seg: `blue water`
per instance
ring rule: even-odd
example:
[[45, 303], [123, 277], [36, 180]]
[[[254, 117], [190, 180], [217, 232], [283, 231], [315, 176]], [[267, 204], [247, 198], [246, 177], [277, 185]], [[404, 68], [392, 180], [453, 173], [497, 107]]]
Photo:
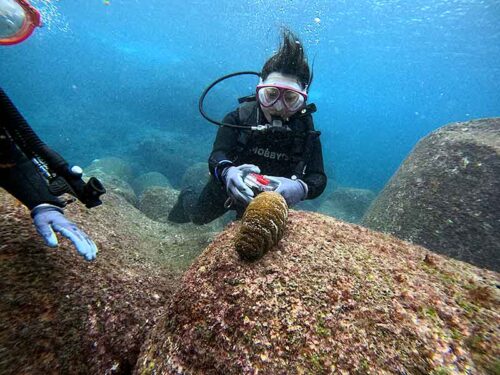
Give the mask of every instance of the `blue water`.
[[[143, 139], [180, 139], [178, 145], [192, 161], [207, 159], [216, 128], [202, 119], [197, 110], [198, 97], [205, 86], [218, 77], [239, 70], [258, 70], [277, 46], [280, 26], [286, 25], [302, 38], [310, 59], [314, 61], [314, 79], [310, 98], [318, 107], [314, 122], [322, 134], [325, 162], [330, 179], [339, 185], [380, 190], [419, 139], [433, 130], [447, 123], [500, 115], [500, 1], [488, 0], [343, 1], [249, 0], [199, 1], [179, 0], [111, 0], [109, 5], [97, 0], [33, 1], [42, 10], [45, 26], [22, 45], [0, 48], [0, 83], [42, 138], [73, 163], [87, 166], [93, 159], [107, 156], [134, 157], [136, 167], [142, 170], [162, 170], [153, 159], [142, 165], [137, 160], [137, 147]], [[207, 110], [216, 117], [235, 108], [237, 97], [250, 94], [256, 79], [250, 77], [233, 80], [219, 87], [207, 101]], [[182, 174], [186, 166], [180, 162], [178, 174]], [[184, 155], [173, 149], [179, 159]]]

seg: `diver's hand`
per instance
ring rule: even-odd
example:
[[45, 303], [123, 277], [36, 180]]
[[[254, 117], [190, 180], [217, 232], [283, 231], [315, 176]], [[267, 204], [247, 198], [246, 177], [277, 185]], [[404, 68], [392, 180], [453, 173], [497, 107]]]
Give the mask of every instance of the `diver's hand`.
[[256, 166], [252, 164], [245, 164], [238, 166], [233, 166], [226, 168], [223, 172], [223, 178], [225, 182], [226, 190], [229, 197], [238, 202], [246, 206], [250, 202], [254, 195], [253, 191], [244, 183], [244, 177], [249, 173], [260, 173], [260, 169]]
[[264, 176], [279, 182], [279, 186], [275, 190], [276, 192], [281, 194], [285, 199], [290, 208], [306, 198], [308, 193], [308, 187], [306, 183], [299, 179], [291, 179], [282, 177], [268, 176]]
[[43, 238], [46, 244], [51, 247], [57, 247], [58, 243], [56, 232], [71, 240], [79, 254], [89, 261], [95, 259], [97, 251], [97, 247], [91, 239], [72, 222], [65, 217], [61, 208], [48, 204], [42, 204], [35, 207], [31, 212], [32, 219], [37, 231]]

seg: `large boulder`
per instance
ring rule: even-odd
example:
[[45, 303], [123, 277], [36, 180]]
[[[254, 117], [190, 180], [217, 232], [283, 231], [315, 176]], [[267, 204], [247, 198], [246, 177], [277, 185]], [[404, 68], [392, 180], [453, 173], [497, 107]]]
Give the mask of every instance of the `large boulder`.
[[145, 215], [153, 220], [167, 223], [169, 212], [176, 203], [179, 191], [169, 187], [150, 187], [145, 189], [139, 199], [138, 209], [145, 214]]
[[328, 197], [319, 207], [317, 211], [324, 214], [335, 217], [342, 220], [353, 223], [359, 223], [368, 208], [377, 195], [373, 191], [366, 189], [344, 187], [340, 187], [332, 192]]
[[93, 160], [89, 166], [85, 168], [85, 172], [91, 175], [96, 172], [103, 173], [107, 175], [114, 176], [126, 182], [130, 183], [133, 177], [133, 171], [131, 165], [126, 161], [120, 158], [116, 157], [106, 157], [102, 158]]
[[122, 196], [131, 204], [135, 206], [138, 202], [136, 193], [130, 184], [133, 176], [132, 168], [128, 162], [116, 157], [108, 157], [100, 159], [96, 159], [88, 166], [84, 170], [85, 174], [83, 175], [87, 178], [92, 176], [98, 178], [102, 183], [108, 192], [112, 192]]
[[175, 188], [179, 188], [181, 183], [182, 177], [186, 170], [192, 165], [201, 160], [205, 160], [209, 152], [209, 149], [205, 150], [201, 147], [193, 147], [193, 138], [186, 135], [172, 133], [168, 133], [163, 136], [159, 136], [142, 140], [137, 145], [131, 156], [135, 162], [145, 170], [155, 170], [165, 175]]
[[129, 203], [134, 206], [137, 206], [138, 202], [137, 196], [134, 190], [130, 184], [116, 176], [107, 174], [104, 172], [99, 170], [95, 170], [90, 174], [84, 173], [84, 178], [94, 177], [98, 179], [103, 185], [108, 193], [113, 193], [122, 196]]
[[180, 188], [190, 187], [200, 192], [206, 184], [210, 177], [208, 165], [206, 162], [199, 162], [195, 163], [188, 167], [182, 177]]
[[131, 184], [135, 191], [138, 196], [139, 196], [147, 189], [151, 187], [171, 187], [171, 185], [167, 178], [162, 174], [158, 172], [148, 172], [143, 174], [142, 174], [133, 180], [132, 184]]
[[85, 178], [92, 176], [98, 178], [105, 188], [108, 193], [113, 193], [122, 196], [129, 203], [134, 206], [138, 206], [138, 199], [136, 194], [134, 190], [131, 185], [127, 182], [114, 175], [109, 175], [101, 171], [94, 171], [91, 175], [84, 174]]
[[235, 223], [215, 239], [185, 274], [180, 288], [173, 297], [164, 315], [144, 345], [135, 370], [136, 374], [373, 374], [391, 373], [395, 374], [494, 373], [498, 368], [500, 336], [499, 319], [499, 275], [456, 260], [434, 255], [425, 249], [402, 241], [390, 236], [313, 213], [291, 211], [283, 239], [256, 263], [241, 261], [235, 250], [235, 240], [241, 224]]
[[500, 269], [500, 117], [452, 124], [440, 128], [421, 140], [388, 183], [370, 208], [363, 220], [363, 224], [371, 228], [391, 233], [403, 239], [412, 241], [440, 253], [497, 271]]
[[66, 210], [66, 216], [75, 222], [93, 238], [99, 249], [96, 261], [86, 263], [67, 240], [61, 238], [59, 248], [54, 249], [46, 247], [33, 227], [28, 210], [0, 189], [0, 374], [129, 374], [134, 366], [146, 333], [154, 324], [178, 284], [179, 277], [212, 238], [212, 234], [186, 230], [152, 221], [125, 201], [123, 197], [110, 192], [103, 196], [104, 204], [90, 211], [77, 204], [70, 205]]
[[[182, 224], [175, 224], [168, 221], [168, 215], [178, 199], [179, 191], [169, 187], [150, 187], [145, 190], [139, 198], [138, 209], [151, 219], [163, 223], [168, 223], [174, 227], [179, 231], [186, 234], [190, 234], [200, 239], [202, 243], [208, 244], [208, 243], [215, 233], [221, 231], [227, 223], [234, 219], [234, 213], [231, 211], [210, 223], [201, 226], [190, 223]], [[199, 246], [195, 246], [195, 251], [199, 252]], [[193, 259], [189, 257], [187, 259]]]

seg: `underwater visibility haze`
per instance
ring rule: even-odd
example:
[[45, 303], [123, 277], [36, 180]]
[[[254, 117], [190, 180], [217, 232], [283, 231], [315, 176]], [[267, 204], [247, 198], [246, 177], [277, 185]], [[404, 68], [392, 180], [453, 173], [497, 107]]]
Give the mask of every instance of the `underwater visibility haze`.
[[[0, 160], [0, 265], [0, 374], [207, 374], [498, 374], [500, 353], [500, 256], [500, 0], [183, 0], [30, 0], [41, 12], [44, 26], [21, 44], [0, 47], [0, 113]], [[277, 131], [254, 136], [262, 144], [247, 142], [239, 149], [270, 160], [240, 158], [231, 166], [232, 153], [218, 150], [210, 160], [214, 176], [209, 181], [207, 163], [218, 128], [203, 118], [198, 109], [200, 96], [210, 83], [232, 72], [259, 71], [279, 47], [281, 32], [288, 29], [300, 38], [315, 74], [306, 100], [317, 105], [313, 127], [320, 132], [327, 187], [315, 132], [311, 131], [309, 113], [290, 121], [297, 133]], [[218, 120], [238, 107], [238, 98], [256, 93], [257, 76], [240, 74], [213, 87], [203, 105], [208, 116]], [[306, 97], [300, 86], [273, 71], [259, 90], [260, 104], [298, 110]], [[72, 192], [83, 204], [62, 205], [38, 173], [42, 161], [57, 175], [49, 187]], [[42, 140], [74, 166], [83, 166], [86, 175], [100, 179], [108, 191], [99, 207], [102, 185], [56, 158], [39, 142], [5, 95], [3, 89]], [[295, 38], [289, 40], [279, 53], [302, 68]], [[234, 145], [235, 132], [223, 127], [217, 143]], [[234, 212], [221, 217], [232, 204], [242, 219], [233, 222]], [[244, 211], [236, 202], [241, 196], [249, 202]], [[248, 172], [257, 170], [256, 163], [268, 177]]]
[[[140, 155], [140, 143], [150, 139], [176, 139], [173, 152], [185, 150], [188, 161], [169, 172], [181, 176], [189, 163], [207, 159], [217, 129], [199, 116], [197, 105], [199, 95], [208, 84], [224, 74], [244, 70], [260, 71], [264, 62], [278, 46], [280, 27], [286, 26], [301, 37], [310, 61], [314, 63], [314, 80], [310, 90], [310, 102], [316, 103], [315, 127], [322, 132], [323, 151], [330, 187], [346, 186], [380, 190], [419, 139], [433, 130], [447, 123], [500, 115], [500, 1], [491, 0], [343, 1], [248, 0], [242, 1], [142, 1], [124, 0], [97, 1], [37, 0], [32, 3], [41, 10], [44, 26], [22, 45], [0, 48], [0, 81], [2, 86], [41, 137], [71, 162], [85, 167], [94, 159], [110, 156], [139, 160], [137, 167], [143, 172], [160, 170], [154, 161]], [[212, 91], [206, 102], [207, 112], [219, 118], [236, 107], [238, 97], [251, 94], [257, 81], [251, 76], [225, 82]]]

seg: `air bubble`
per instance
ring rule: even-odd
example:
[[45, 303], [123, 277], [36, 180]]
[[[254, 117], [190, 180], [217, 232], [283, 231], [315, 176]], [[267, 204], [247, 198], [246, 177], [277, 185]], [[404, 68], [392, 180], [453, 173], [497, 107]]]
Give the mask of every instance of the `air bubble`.
[[67, 32], [70, 30], [69, 25], [64, 18], [60, 13], [57, 5], [58, 1], [50, 0], [33, 0], [33, 6], [38, 9], [41, 15], [42, 23], [43, 26], [50, 30], [54, 29], [61, 32]]

